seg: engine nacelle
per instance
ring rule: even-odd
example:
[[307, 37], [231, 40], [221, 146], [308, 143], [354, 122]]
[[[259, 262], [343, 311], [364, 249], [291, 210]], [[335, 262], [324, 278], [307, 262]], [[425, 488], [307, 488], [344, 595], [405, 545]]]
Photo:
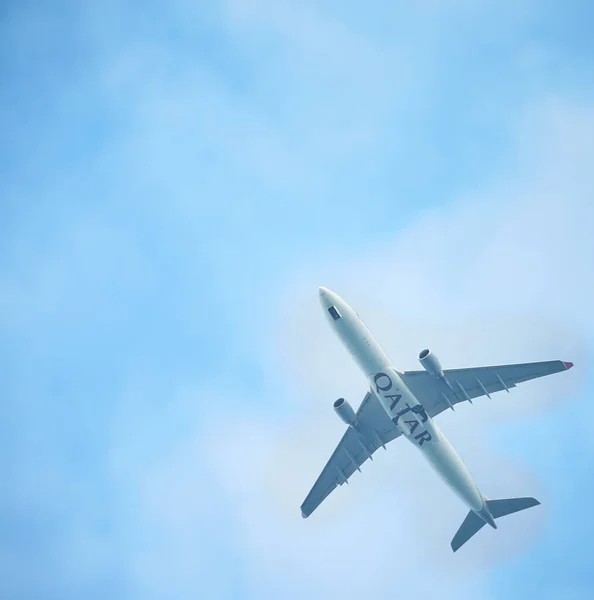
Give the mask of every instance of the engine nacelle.
[[352, 426], [356, 425], [356, 416], [354, 411], [351, 405], [343, 398], [338, 398], [333, 404], [334, 409], [336, 413], [344, 423], [345, 422], [347, 425]]
[[430, 349], [423, 349], [420, 353], [418, 358], [421, 364], [426, 371], [432, 375], [439, 378], [443, 377], [443, 371], [440, 362]]

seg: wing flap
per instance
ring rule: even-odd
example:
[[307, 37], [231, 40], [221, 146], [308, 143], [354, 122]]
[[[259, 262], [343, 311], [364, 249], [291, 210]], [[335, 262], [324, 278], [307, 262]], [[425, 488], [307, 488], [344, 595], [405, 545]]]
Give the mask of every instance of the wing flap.
[[[471, 401], [475, 398], [497, 392], [510, 389], [523, 382], [566, 370], [572, 367], [572, 363], [565, 363], [561, 361], [539, 362], [460, 369], [444, 370], [445, 379], [437, 379], [425, 371], [407, 371], [401, 376], [405, 384], [423, 405], [428, 414], [432, 417], [461, 402]], [[375, 451], [400, 435], [399, 431], [393, 423], [373, 393], [368, 391], [357, 412], [358, 429], [348, 428], [301, 506], [303, 517], [309, 516], [336, 487], [348, 482], [353, 473], [372, 456]]]
[[405, 372], [402, 377], [407, 386], [423, 405], [427, 412], [432, 417], [461, 402], [471, 401], [475, 398], [504, 390], [508, 391], [520, 383], [570, 369], [572, 364], [557, 360], [550, 361], [459, 369], [444, 370], [444, 379], [437, 379], [425, 371], [415, 371]]
[[357, 412], [358, 429], [348, 428], [301, 506], [302, 516], [307, 518], [337, 486], [347, 483], [352, 474], [371, 457], [375, 451], [400, 435], [400, 433], [388, 416], [374, 394], [368, 391]]

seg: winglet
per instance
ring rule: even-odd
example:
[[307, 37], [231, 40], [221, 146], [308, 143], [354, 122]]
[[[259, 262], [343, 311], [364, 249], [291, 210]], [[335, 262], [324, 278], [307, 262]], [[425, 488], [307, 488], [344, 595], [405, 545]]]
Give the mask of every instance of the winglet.
[[563, 363], [566, 369], [569, 369], [573, 367], [575, 365], [571, 362], [565, 362]]

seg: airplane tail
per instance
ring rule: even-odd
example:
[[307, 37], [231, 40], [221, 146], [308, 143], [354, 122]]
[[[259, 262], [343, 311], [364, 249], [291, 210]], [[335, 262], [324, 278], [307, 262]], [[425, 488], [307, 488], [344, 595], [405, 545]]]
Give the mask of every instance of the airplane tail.
[[[518, 498], [494, 500], [486, 500], [487, 509], [487, 513], [495, 519], [527, 509], [540, 504], [536, 499], [527, 497], [528, 498]], [[481, 529], [488, 521], [485, 520], [474, 511], [470, 511], [452, 540], [451, 545], [453, 551], [455, 552]], [[493, 527], [496, 527], [493, 522]]]

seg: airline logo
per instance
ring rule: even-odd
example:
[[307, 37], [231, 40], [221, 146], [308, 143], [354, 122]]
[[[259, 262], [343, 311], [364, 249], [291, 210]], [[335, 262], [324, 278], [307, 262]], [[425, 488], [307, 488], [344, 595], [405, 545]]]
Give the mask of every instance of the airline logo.
[[[406, 402], [403, 407], [399, 407], [396, 413], [394, 414], [402, 397], [401, 390], [395, 386], [390, 376], [384, 372], [379, 372], [374, 377], [374, 382], [377, 395], [387, 400], [390, 404], [390, 412], [394, 423], [397, 427], [401, 417], [408, 427], [411, 436], [414, 435], [415, 442], [420, 446], [432, 439], [431, 434], [425, 428], [415, 436], [414, 434], [418, 427], [422, 427], [428, 420], [428, 416], [421, 404], [411, 406]], [[408, 414], [416, 418], [408, 420], [404, 417]]]

